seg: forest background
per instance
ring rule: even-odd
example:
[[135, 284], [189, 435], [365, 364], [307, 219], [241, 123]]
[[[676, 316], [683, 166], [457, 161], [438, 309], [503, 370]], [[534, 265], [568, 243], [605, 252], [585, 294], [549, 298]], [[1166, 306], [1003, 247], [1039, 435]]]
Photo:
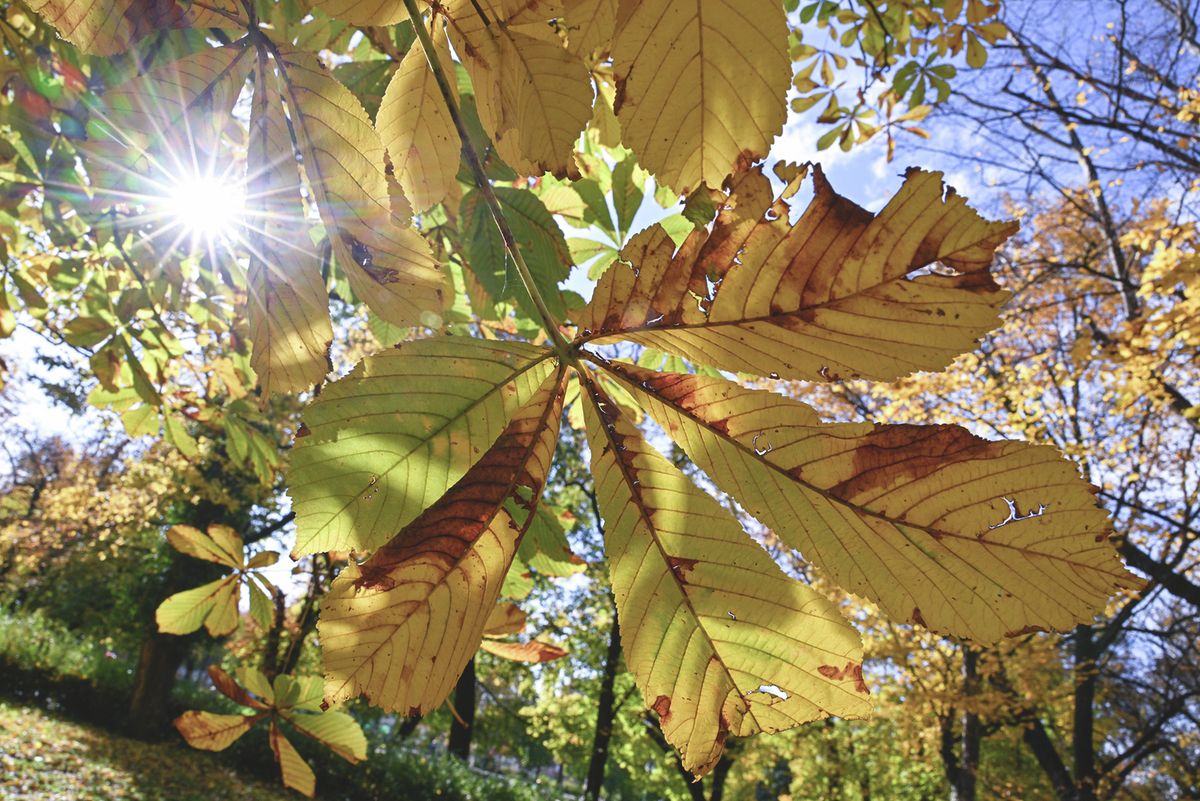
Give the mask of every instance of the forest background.
[[[998, 252], [997, 279], [1013, 293], [1000, 327], [943, 373], [916, 373], [893, 384], [847, 380], [815, 385], [767, 380], [836, 420], [959, 424], [984, 437], [1050, 442], [1073, 460], [1115, 522], [1119, 552], [1147, 585], [1115, 596], [1102, 616], [1065, 634], [1033, 632], [982, 647], [886, 618], [874, 605], [838, 590], [739, 508], [730, 506], [790, 575], [805, 577], [840, 605], [863, 633], [875, 715], [865, 720], [829, 719], [777, 735], [733, 740], [705, 779], [693, 782], [624, 668], [580, 410], [568, 410], [538, 529], [542, 544], [516, 563], [504, 591], [523, 611], [469, 665], [448, 702], [423, 719], [384, 713], [358, 700], [347, 707], [369, 744], [366, 763], [353, 767], [300, 740], [323, 798], [863, 799], [1163, 799], [1200, 797], [1200, 578], [1196, 552], [1200, 510], [1200, 262], [1195, 254], [1200, 165], [1200, 5], [1194, 2], [845, 2], [787, 2], [793, 77], [788, 120], [768, 162], [818, 162], [841, 193], [874, 212], [898, 190], [907, 165], [937, 170], [989, 218], [1018, 218], [1022, 229]], [[254, 666], [269, 677], [321, 673], [315, 611], [346, 554], [258, 559], [264, 583], [249, 578], [229, 637], [160, 633], [155, 611], [166, 597], [223, 575], [168, 543], [171, 526], [227, 523], [254, 553], [291, 551], [295, 535], [282, 473], [303, 404], [287, 394], [257, 406], [243, 323], [229, 310], [240, 283], [221, 272], [218, 227], [234, 197], [174, 197], [152, 258], [127, 255], [119, 228], [95, 239], [95, 201], [86, 199], [72, 144], [100, 66], [85, 59], [25, 4], [0, 3], [0, 155], [4, 277], [0, 292], [0, 448], [0, 682], [8, 704], [33, 705], [145, 740], [179, 740], [170, 722], [187, 709], [236, 710], [211, 690], [209, 666]], [[717, 213], [701, 192], [683, 205], [605, 136], [602, 122], [584, 136], [584, 190], [573, 181], [492, 176], [560, 307], [578, 303], [636, 232], [657, 221], [680, 236]], [[452, 256], [460, 298], [446, 325], [529, 332], [512, 267], [474, 272], [496, 237], [467, 181], [417, 224]], [[418, 47], [411, 25], [353, 26], [297, 3], [258, 4], [322, 57], [372, 116], [409, 48]], [[411, 335], [349, 300], [354, 291], [326, 274], [332, 291], [335, 373]], [[122, 264], [115, 308], [82, 313], [89, 286], [49, 267], [65, 259]], [[159, 316], [152, 287], [171, 268], [203, 287], [184, 314]], [[277, 774], [267, 739], [248, 736], [218, 757], [247, 776]], [[116, 321], [126, 311], [159, 324], [175, 343], [112, 345]], [[187, 403], [138, 404], [136, 360], [150, 364]], [[622, 346], [642, 367], [694, 370], [676, 356]], [[115, 75], [146, 50], [108, 64]], [[523, 662], [505, 658], [505, 648], [526, 648]]]

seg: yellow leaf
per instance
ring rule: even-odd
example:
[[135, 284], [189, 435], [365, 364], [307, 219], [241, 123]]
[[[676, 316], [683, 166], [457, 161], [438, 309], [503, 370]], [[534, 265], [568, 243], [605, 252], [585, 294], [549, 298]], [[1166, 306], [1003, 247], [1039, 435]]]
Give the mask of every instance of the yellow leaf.
[[337, 711], [327, 711], [314, 714], [293, 714], [284, 716], [297, 730], [323, 744], [340, 757], [354, 764], [364, 761], [367, 757], [367, 741], [356, 721], [348, 714]]
[[304, 413], [304, 420], [311, 433], [296, 440], [287, 481], [296, 512], [296, 554], [380, 547], [389, 540], [466, 474], [504, 430], [513, 414], [531, 398], [554, 369], [550, 351], [521, 343], [488, 342], [461, 337], [438, 337], [407, 343], [363, 360], [348, 376], [329, 385]]
[[562, 658], [568, 655], [568, 651], [560, 647], [551, 644], [536, 640], [523, 643], [503, 642], [491, 640], [485, 640], [480, 645], [481, 649], [509, 661], [525, 663], [542, 663]]
[[682, 195], [703, 184], [719, 188], [729, 173], [764, 156], [784, 123], [787, 111], [785, 101], [791, 78], [791, 63], [786, 49], [788, 29], [782, 4], [776, 0], [691, 0], [682, 3], [669, 0], [623, 1], [612, 54], [617, 87], [616, 109], [625, 145], [634, 150], [640, 164]]
[[263, 58], [258, 71], [249, 131], [249, 197], [255, 206], [250, 212], [247, 241], [251, 256], [248, 272], [248, 318], [253, 349], [251, 361], [264, 396], [307, 389], [322, 382], [331, 367], [328, 355], [333, 333], [319, 259], [309, 237], [299, 178], [294, 160], [290, 158], [292, 145], [276, 84], [271, 80]]
[[145, 182], [137, 182], [139, 175], [152, 177], [151, 191], [161, 192], [165, 184], [190, 180], [196, 164], [208, 163], [217, 157], [223, 127], [231, 118], [231, 112], [253, 64], [253, 49], [240, 44], [201, 50], [109, 88], [101, 97], [99, 106], [88, 124], [88, 139], [83, 145], [87, 155], [87, 167], [94, 180], [109, 189], [125, 187], [141, 193], [148, 191]]
[[597, 143], [610, 148], [619, 147], [621, 138], [620, 125], [611, 106], [616, 92], [609, 82], [598, 82], [592, 117], [588, 127], [594, 133]]
[[169, 529], [166, 536], [169, 543], [177, 550], [186, 555], [223, 565], [235, 569], [240, 569], [244, 564], [244, 549], [242, 537], [234, 530], [226, 526], [215, 524], [209, 527], [207, 534], [187, 525], [175, 525]]
[[195, 710], [186, 712], [173, 722], [175, 727], [191, 747], [212, 751], [221, 751], [228, 747], [246, 732], [260, 716], [218, 714]]
[[[986, 222], [951, 190], [945, 190], [940, 174], [910, 170], [901, 189], [877, 216], [835, 194], [819, 169], [814, 169], [815, 198], [794, 226], [788, 223], [789, 206], [780, 199], [773, 203], [767, 178], [757, 168], [739, 179], [731, 199], [709, 232], [697, 229], [677, 252], [665, 229], [658, 225], [635, 236], [622, 252], [622, 261], [604, 273], [579, 321], [583, 341], [609, 342], [627, 340], [727, 370], [803, 380], [893, 379], [914, 371], [941, 369], [999, 323], [998, 310], [1009, 295], [995, 284], [988, 270], [995, 249], [1016, 230], [1016, 223]], [[913, 275], [936, 263], [953, 269]]]
[[308, 0], [308, 5], [319, 9], [332, 17], [360, 26], [388, 26], [408, 19], [408, 14], [403, 0]]
[[1125, 570], [1109, 538], [1110, 522], [1074, 466], [1051, 447], [1008, 441], [988, 442], [956, 426], [822, 424], [811, 407], [770, 392], [750, 390], [720, 378], [655, 373], [623, 363], [608, 366], [644, 403], [648, 412], [712, 479], [783, 540], [847, 590], [872, 599], [892, 618], [985, 643], [1030, 630], [1065, 630], [1092, 619], [1115, 589], [1137, 587], [1140, 582]]
[[238, 669], [238, 683], [247, 690], [261, 697], [267, 705], [275, 704], [275, 695], [270, 682], [261, 671], [247, 666], [243, 666]]
[[[270, 704], [258, 701], [254, 698], [226, 672], [217, 665], [210, 665], [207, 671], [215, 688], [229, 699], [242, 706], [248, 706], [260, 710], [266, 710], [270, 708]], [[258, 685], [258, 677], [247, 671], [248, 676], [252, 684]]]
[[279, 560], [279, 553], [274, 551], [263, 551], [256, 554], [247, 562], [246, 567], [250, 569], [254, 569], [272, 566]]
[[224, 636], [237, 628], [238, 577], [233, 575], [195, 588], [177, 593], [164, 600], [156, 610], [156, 621], [159, 632], [179, 635], [191, 633], [204, 625], [212, 636]]
[[508, 602], [503, 602], [494, 606], [485, 624], [483, 631], [483, 637], [502, 637], [512, 634], [518, 634], [524, 630], [526, 623], [526, 614], [515, 604]]
[[235, 0], [208, 0], [204, 3], [195, 3], [190, 0], [27, 0], [26, 4], [57, 29], [61, 35], [85, 53], [108, 56], [123, 52], [142, 38], [166, 29], [240, 27], [245, 25], [240, 3]]
[[275, 677], [273, 685], [276, 708], [282, 711], [298, 709], [313, 711], [321, 710], [323, 702], [323, 679], [319, 676], [296, 676], [288, 674], [282, 674]]
[[315, 794], [315, 776], [311, 769], [280, 730], [276, 722], [272, 719], [269, 729], [269, 741], [276, 760], [280, 767], [283, 784], [310, 798]]
[[779, 731], [831, 715], [863, 718], [871, 709], [861, 671], [862, 653], [859, 637], [830, 602], [782, 572], [762, 548], [745, 534], [733, 516], [654, 450], [608, 398], [589, 379], [585, 386], [588, 441], [597, 498], [605, 525], [604, 535], [626, 664], [635, 677], [647, 705], [658, 713], [665, 736], [680, 752], [684, 766], [700, 777], [720, 758], [727, 737]]
[[[405, 55], [391, 80], [383, 97], [377, 118], [377, 128], [399, 183], [415, 211], [423, 211], [443, 201], [454, 190], [460, 159], [461, 141], [422, 48], [414, 44]], [[431, 34], [446, 75], [455, 75], [446, 37], [439, 22]]]
[[339, 268], [344, 272], [356, 296], [377, 314], [394, 325], [440, 325], [445, 298], [445, 280], [424, 240], [414, 230], [400, 226], [394, 216], [384, 165], [383, 146], [357, 98], [331, 76], [315, 56], [280, 47], [281, 60], [277, 61], [282, 95], [290, 108], [292, 125], [308, 177]]
[[[506, 0], [457, 0], [449, 5], [450, 35], [472, 81], [481, 122], [494, 139], [500, 158], [524, 175], [539, 175], [546, 171], [565, 178], [572, 163], [573, 146], [592, 115], [593, 91], [587, 67], [578, 57], [569, 52], [556, 37], [542, 33], [550, 30], [543, 22], [553, 17], [553, 4], [517, 3]], [[476, 5], [489, 17], [485, 23]]]
[[512, 498], [513, 515], [521, 512], [521, 503], [536, 503], [552, 460], [561, 409], [562, 371], [547, 378], [533, 398], [512, 416], [511, 422], [477, 465], [438, 501], [359, 567], [353, 563], [338, 576], [323, 603], [318, 629], [323, 648], [327, 697], [332, 703], [364, 694], [373, 705], [407, 714], [424, 714], [440, 705], [479, 646], [485, 626], [532, 511], [525, 512], [525, 520], [515, 520], [505, 505]]
[[564, 0], [564, 18], [567, 32], [568, 50], [579, 58], [590, 64], [602, 59], [611, 50], [617, 15], [618, 0]]

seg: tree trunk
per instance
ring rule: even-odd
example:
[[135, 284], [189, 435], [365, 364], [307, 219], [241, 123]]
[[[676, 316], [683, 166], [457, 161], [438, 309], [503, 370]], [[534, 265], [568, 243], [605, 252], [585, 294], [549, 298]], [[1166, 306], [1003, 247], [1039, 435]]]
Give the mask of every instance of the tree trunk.
[[454, 711], [458, 714], [452, 718], [448, 749], [450, 753], [465, 761], [469, 761], [471, 740], [476, 708], [476, 680], [474, 658], [468, 663], [455, 688], [454, 702]]
[[1094, 631], [1090, 626], [1082, 625], [1075, 630], [1075, 655], [1074, 677], [1075, 681], [1072, 750], [1075, 783], [1078, 801], [1096, 801], [1096, 788], [1094, 734], [1094, 704], [1096, 688], [1095, 652], [1093, 638]]
[[612, 731], [615, 709], [614, 685], [620, 657], [620, 639], [618, 618], [614, 607], [607, 654], [598, 701], [597, 717], [591, 754], [586, 781], [585, 798], [589, 801], [599, 801], [605, 773]]
[[[981, 726], [978, 714], [969, 708], [964, 712], [961, 745], [961, 753], [957, 778], [957, 801], [975, 801], [977, 793], [977, 775], [979, 763], [981, 736]], [[966, 646], [963, 653], [964, 671], [964, 693], [969, 699], [978, 693], [978, 652]]]
[[189, 642], [186, 638], [152, 631], [144, 637], [139, 656], [126, 724], [126, 729], [137, 738], [151, 740], [161, 738], [168, 729], [171, 713], [170, 697], [177, 673], [189, 649]]
[[1046, 730], [1041, 721], [1035, 718], [1027, 722], [1023, 736], [1024, 740], [1050, 780], [1060, 801], [1079, 801], [1075, 785]]
[[727, 750], [719, 759], [711, 774], [711, 779], [712, 783], [708, 801], [722, 801], [726, 781], [729, 771], [734, 763], [734, 759]]
[[824, 722], [825, 732], [824, 754], [826, 763], [825, 770], [827, 781], [827, 790], [826, 799], [841, 799], [843, 795], [843, 767], [840, 750], [836, 741], [836, 725], [833, 718], [826, 718]]
[[[143, 638], [124, 728], [134, 736], [144, 739], [158, 739], [168, 732], [172, 712], [170, 698], [177, 674], [189, 651], [194, 638], [159, 633], [154, 613], [159, 602], [177, 592], [197, 586], [216, 577], [219, 571], [216, 566], [180, 555], [171, 549], [170, 561], [160, 596], [149, 611], [146, 632]], [[211, 524], [225, 520], [225, 512], [210, 501], [200, 501], [185, 522], [203, 531]]]

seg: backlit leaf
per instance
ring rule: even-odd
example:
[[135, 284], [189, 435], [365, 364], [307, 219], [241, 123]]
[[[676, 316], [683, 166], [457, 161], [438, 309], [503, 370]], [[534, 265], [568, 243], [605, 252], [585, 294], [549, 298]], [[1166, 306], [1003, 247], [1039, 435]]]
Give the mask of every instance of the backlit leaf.
[[269, 728], [269, 743], [280, 768], [283, 784], [310, 798], [315, 794], [315, 776], [312, 770], [295, 749], [289, 740], [284, 736], [277, 723], [272, 719]]
[[[585, 413], [597, 497], [605, 525], [605, 547], [618, 611], [624, 657], [649, 707], [658, 712], [664, 735], [680, 751], [684, 766], [698, 776], [710, 770], [722, 753], [726, 737], [778, 731], [827, 716], [864, 717], [871, 709], [861, 671], [862, 651], [858, 636], [831, 603], [801, 583], [786, 576], [759, 545], [750, 539], [731, 515], [652, 448], [612, 402], [588, 380]], [[761, 691], [764, 685], [780, 689], [779, 695]], [[837, 666], [837, 675], [822, 667]]]
[[748, 390], [721, 378], [656, 373], [620, 363], [609, 367], [645, 405], [648, 412], [722, 489], [847, 590], [874, 600], [893, 618], [985, 643], [1032, 629], [1064, 630], [1090, 619], [1116, 589], [1138, 586], [1108, 541], [1111, 523], [1074, 466], [1051, 447], [1017, 442], [983, 440], [956, 426], [822, 424], [811, 407], [771, 392]]
[[319, 628], [324, 655], [327, 697], [334, 702], [360, 695], [386, 710], [422, 715], [440, 705], [479, 646], [488, 617], [494, 607], [527, 520], [517, 520], [504, 508], [507, 499], [537, 498], [546, 477], [555, 446], [561, 407], [561, 372], [548, 377], [532, 398], [511, 416], [511, 421], [483, 458], [438, 501], [362, 565], [351, 564], [339, 576], [323, 602]]
[[546, 350], [519, 343], [488, 342], [458, 337], [441, 337], [407, 343], [363, 360], [347, 377], [328, 385], [303, 414], [309, 433], [297, 440], [287, 481], [296, 512], [296, 553], [375, 548], [386, 543], [465, 475], [502, 433], [516, 410], [527, 403], [554, 369]]
[[248, 730], [260, 716], [253, 715], [219, 714], [194, 710], [186, 712], [174, 721], [174, 726], [190, 745], [195, 748], [212, 751], [222, 751], [228, 747]]
[[618, 0], [564, 0], [564, 15], [568, 39], [568, 50], [588, 63], [594, 63], [611, 49], [617, 16]]
[[365, 760], [367, 756], [367, 741], [356, 721], [347, 713], [336, 711], [328, 711], [312, 714], [287, 714], [286, 719], [299, 731], [317, 740], [342, 758], [354, 764]]
[[785, 97], [791, 80], [791, 64], [786, 47], [789, 28], [779, 0], [622, 0], [612, 56], [617, 89], [615, 105], [624, 144], [634, 150], [640, 163], [662, 182], [685, 194], [703, 183], [718, 188], [729, 173], [765, 155], [786, 119]]
[[491, 640], [485, 640], [480, 644], [481, 649], [504, 659], [511, 661], [525, 663], [542, 663], [562, 658], [568, 655], [568, 651], [558, 646], [536, 640], [523, 643], [507, 642]]
[[381, 317], [396, 325], [420, 324], [434, 326], [440, 324], [445, 289], [443, 275], [434, 262], [427, 244], [413, 229], [400, 226], [392, 213], [388, 183], [384, 171], [383, 146], [357, 98], [334, 79], [314, 56], [281, 47], [282, 60], [277, 62], [282, 94], [291, 112], [292, 126], [315, 198], [339, 266], [357, 297]]
[[27, 0], [26, 4], [57, 29], [62, 36], [86, 53], [98, 55], [113, 55], [124, 51], [140, 39], [164, 29], [224, 27], [245, 24], [236, 22], [244, 19], [241, 4], [233, 0], [207, 0], [203, 4], [187, 0]]
[[[415, 211], [420, 212], [443, 201], [455, 187], [460, 158], [461, 141], [421, 47], [412, 47], [404, 56], [384, 95], [377, 120], [377, 128], [401, 186]], [[446, 36], [438, 23], [431, 35], [447, 75], [455, 74]]]
[[519, 548], [517, 559], [539, 574], [548, 576], [563, 577], [579, 573], [586, 569], [587, 563], [572, 551], [563, 528], [555, 511], [544, 503], [539, 505]]
[[333, 17], [357, 25], [385, 26], [394, 24], [408, 18], [407, 12], [403, 0], [309, 0], [310, 5], [323, 11]]
[[175, 525], [168, 530], [166, 537], [169, 543], [177, 550], [189, 556], [220, 564], [235, 569], [240, 569], [244, 564], [244, 548], [242, 538], [232, 528], [217, 524], [209, 527], [208, 532], [204, 533], [193, 527], [185, 525]]
[[548, 171], [562, 178], [568, 173], [574, 143], [592, 116], [593, 92], [587, 68], [581, 59], [567, 50], [545, 23], [561, 13], [561, 4], [550, 2], [529, 3], [510, 0], [456, 0], [448, 4], [449, 30], [454, 46], [471, 76], [480, 120], [495, 142], [499, 155], [522, 175], [539, 175]]
[[212, 636], [222, 636], [230, 633], [238, 627], [237, 604], [239, 583], [236, 575], [214, 581], [199, 587], [174, 594], [162, 602], [156, 611], [156, 624], [160, 632], [180, 635], [191, 633], [204, 625]]
[[[106, 189], [130, 188], [135, 191], [162, 194], [164, 186], [187, 181], [205, 169], [215, 158], [223, 125], [230, 119], [232, 109], [254, 64], [254, 50], [241, 43], [217, 48], [209, 48], [173, 61], [110, 88], [101, 97], [88, 123], [87, 168]], [[132, 183], [137, 177], [129, 171], [151, 178], [149, 190], [145, 183]]]
[[248, 314], [253, 350], [251, 362], [263, 394], [304, 390], [322, 382], [330, 367], [329, 355], [332, 333], [327, 297], [317, 253], [308, 237], [308, 226], [287, 121], [283, 119], [277, 85], [269, 78], [264, 62], [258, 73], [249, 130], [250, 198], [254, 205], [247, 238], [251, 256], [248, 272]]
[[758, 169], [743, 177], [710, 232], [696, 230], [678, 250], [660, 225], [636, 235], [621, 255], [635, 267], [615, 265], [604, 274], [579, 322], [585, 341], [629, 340], [725, 370], [807, 380], [835, 380], [858, 377], [890, 380], [914, 371], [941, 369], [999, 323], [998, 310], [1010, 294], [996, 286], [988, 270], [995, 249], [1016, 230], [1016, 223], [987, 222], [942, 183], [940, 174], [910, 170], [901, 189], [877, 216], [836, 195], [817, 168], [814, 200], [794, 226], [788, 223], [788, 204], [772, 200], [767, 180]]
[[513, 634], [519, 634], [524, 630], [526, 623], [526, 615], [516, 604], [509, 602], [502, 602], [495, 605], [487, 619], [483, 631], [483, 637], [502, 637]]

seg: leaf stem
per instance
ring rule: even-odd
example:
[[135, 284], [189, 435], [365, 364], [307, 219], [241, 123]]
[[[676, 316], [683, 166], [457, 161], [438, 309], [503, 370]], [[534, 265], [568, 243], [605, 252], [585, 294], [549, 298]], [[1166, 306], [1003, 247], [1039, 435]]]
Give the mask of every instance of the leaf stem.
[[574, 361], [568, 341], [562, 333], [557, 321], [549, 310], [535, 283], [531, 272], [517, 244], [504, 212], [499, 203], [477, 153], [474, 148], [455, 99], [453, 90], [436, 52], [431, 38], [422, 21], [422, 17], [415, 0], [404, 1], [415, 31], [460, 138], [464, 156], [472, 172], [477, 187], [484, 199], [499, 230], [506, 249], [511, 256], [525, 288], [531, 298], [554, 348], [564, 360]]

